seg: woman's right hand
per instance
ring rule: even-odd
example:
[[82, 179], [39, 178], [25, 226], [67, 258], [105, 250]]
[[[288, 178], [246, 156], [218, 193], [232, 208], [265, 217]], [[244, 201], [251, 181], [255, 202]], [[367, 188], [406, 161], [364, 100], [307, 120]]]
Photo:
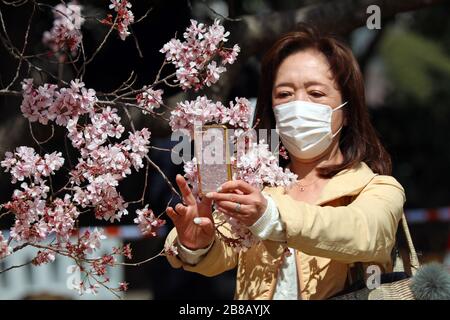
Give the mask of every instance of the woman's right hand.
[[215, 228], [213, 223], [212, 210], [212, 200], [203, 197], [202, 201], [198, 203], [196, 200], [183, 176], [177, 174], [176, 182], [181, 192], [185, 205], [179, 203], [175, 206], [175, 210], [171, 207], [166, 208], [166, 212], [173, 222], [177, 231], [179, 241], [182, 245], [191, 250], [195, 250], [208, 247], [214, 239]]

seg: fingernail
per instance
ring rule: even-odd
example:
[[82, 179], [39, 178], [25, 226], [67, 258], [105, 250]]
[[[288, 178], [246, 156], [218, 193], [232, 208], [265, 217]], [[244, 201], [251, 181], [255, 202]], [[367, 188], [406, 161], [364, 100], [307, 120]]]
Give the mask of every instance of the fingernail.
[[208, 192], [206, 195], [207, 198], [212, 198], [213, 197], [213, 193], [212, 192]]
[[222, 187], [220, 185], [217, 189], [217, 192], [221, 192], [222, 191]]
[[201, 223], [202, 219], [198, 217], [197, 217], [195, 218], [194, 218], [193, 222], [198, 225]]

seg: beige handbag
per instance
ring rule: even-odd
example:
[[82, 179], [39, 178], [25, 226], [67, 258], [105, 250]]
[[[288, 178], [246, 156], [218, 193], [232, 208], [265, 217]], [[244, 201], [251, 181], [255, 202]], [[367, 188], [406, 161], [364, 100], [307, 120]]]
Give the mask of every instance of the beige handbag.
[[[330, 298], [330, 300], [415, 300], [413, 293], [411, 289], [412, 278], [416, 273], [420, 266], [416, 251], [412, 241], [405, 215], [403, 214], [401, 221], [401, 225], [404, 232], [409, 252], [409, 273], [411, 276], [407, 278], [389, 283], [384, 283], [374, 289], [365, 288], [345, 294]], [[394, 263], [394, 272], [405, 272], [405, 265], [398, 254]]]

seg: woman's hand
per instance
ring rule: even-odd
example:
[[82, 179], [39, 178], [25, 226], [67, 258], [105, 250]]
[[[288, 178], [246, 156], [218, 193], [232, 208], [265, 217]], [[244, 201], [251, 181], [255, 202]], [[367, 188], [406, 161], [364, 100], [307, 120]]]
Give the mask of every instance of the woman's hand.
[[173, 222], [176, 228], [179, 240], [181, 244], [189, 249], [194, 250], [205, 248], [212, 242], [214, 238], [215, 228], [213, 223], [212, 210], [212, 200], [208, 199], [205, 196], [199, 204], [197, 202], [188, 185], [183, 176], [177, 174], [176, 181], [181, 192], [185, 205], [179, 203], [175, 206], [175, 210], [171, 207], [166, 208], [166, 212]]
[[208, 199], [214, 200], [219, 210], [225, 214], [236, 219], [247, 226], [253, 225], [264, 213], [267, 207], [267, 201], [260, 191], [256, 188], [241, 180], [230, 181], [223, 184], [218, 192], [211, 192], [205, 195]]

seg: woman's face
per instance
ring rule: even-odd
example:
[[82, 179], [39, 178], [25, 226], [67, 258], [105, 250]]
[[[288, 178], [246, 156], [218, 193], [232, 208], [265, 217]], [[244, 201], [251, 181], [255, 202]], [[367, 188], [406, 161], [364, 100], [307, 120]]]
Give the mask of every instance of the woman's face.
[[[272, 104], [275, 108], [281, 104], [296, 100], [308, 101], [328, 105], [334, 109], [343, 103], [340, 91], [338, 89], [327, 61], [324, 55], [318, 51], [313, 49], [307, 49], [288, 56], [280, 65], [277, 71], [272, 92]], [[339, 129], [345, 121], [342, 108], [332, 114], [332, 129], [333, 133]]]

